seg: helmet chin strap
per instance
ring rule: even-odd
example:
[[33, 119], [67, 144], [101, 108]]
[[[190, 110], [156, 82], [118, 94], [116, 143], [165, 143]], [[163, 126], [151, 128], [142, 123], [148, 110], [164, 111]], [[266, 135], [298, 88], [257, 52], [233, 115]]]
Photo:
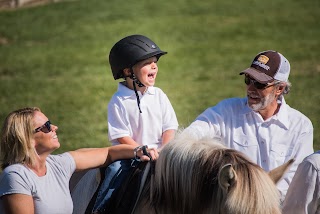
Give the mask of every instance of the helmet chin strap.
[[140, 106], [140, 100], [139, 95], [137, 91], [136, 85], [137, 83], [138, 87], [144, 87], [144, 85], [138, 80], [134, 74], [132, 67], [130, 70], [131, 74], [130, 77], [133, 81], [133, 85], [135, 94], [137, 99], [138, 109], [139, 107], [139, 112], [142, 113]]
[[137, 78], [133, 72], [132, 68], [131, 70], [130, 68], [131, 73], [130, 77], [134, 82], [135, 83], [140, 87], [144, 87], [145, 85], [140, 82]]

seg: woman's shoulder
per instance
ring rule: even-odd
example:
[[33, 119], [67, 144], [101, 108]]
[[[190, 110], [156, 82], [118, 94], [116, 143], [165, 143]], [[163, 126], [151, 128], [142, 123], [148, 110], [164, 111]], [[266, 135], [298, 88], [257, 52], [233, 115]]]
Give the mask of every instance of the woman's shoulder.
[[31, 170], [22, 164], [14, 164], [10, 165], [4, 169], [0, 176], [0, 183], [6, 185], [8, 185], [12, 187], [16, 187], [18, 183], [19, 184], [23, 184], [24, 183], [29, 184], [31, 185], [33, 178], [34, 180], [35, 175]]
[[55, 165], [62, 166], [62, 167], [67, 164], [68, 165], [70, 165], [70, 162], [74, 162], [74, 160], [72, 156], [69, 152], [65, 152], [65, 153], [53, 155], [49, 155], [47, 159], [47, 162], [52, 165]]
[[49, 166], [54, 172], [58, 173], [62, 173], [63, 172], [60, 170], [64, 169], [63, 171], [65, 171], [67, 175], [71, 174], [75, 171], [76, 167], [75, 161], [69, 152], [65, 152], [65, 153], [54, 155], [49, 155], [47, 159], [47, 162]]
[[30, 171], [27, 167], [22, 164], [14, 164], [7, 166], [3, 171], [1, 174], [1, 175], [6, 174], [14, 173], [18, 174], [25, 173]]

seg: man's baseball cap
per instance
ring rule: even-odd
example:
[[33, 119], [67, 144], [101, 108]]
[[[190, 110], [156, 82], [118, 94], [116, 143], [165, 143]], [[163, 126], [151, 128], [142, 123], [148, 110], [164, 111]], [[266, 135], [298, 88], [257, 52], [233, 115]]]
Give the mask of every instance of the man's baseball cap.
[[281, 54], [278, 52], [271, 50], [267, 50], [269, 51], [264, 51], [259, 53], [254, 59], [250, 67], [240, 73], [240, 75], [247, 74], [249, 75], [257, 81], [264, 84], [267, 83], [277, 80], [285, 82], [287, 83], [290, 72], [290, 64], [288, 60]]

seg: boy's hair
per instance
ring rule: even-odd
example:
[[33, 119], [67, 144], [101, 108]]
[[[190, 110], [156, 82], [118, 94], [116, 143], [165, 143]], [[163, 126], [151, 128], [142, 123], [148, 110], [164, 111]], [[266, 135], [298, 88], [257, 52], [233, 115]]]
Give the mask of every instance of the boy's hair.
[[153, 41], [146, 37], [141, 35], [132, 35], [124, 38], [117, 42], [112, 48], [109, 55], [109, 61], [113, 75], [114, 79], [124, 78], [123, 70], [126, 68], [132, 68], [137, 62], [156, 56], [158, 60], [162, 55], [167, 54], [167, 52], [162, 51]]

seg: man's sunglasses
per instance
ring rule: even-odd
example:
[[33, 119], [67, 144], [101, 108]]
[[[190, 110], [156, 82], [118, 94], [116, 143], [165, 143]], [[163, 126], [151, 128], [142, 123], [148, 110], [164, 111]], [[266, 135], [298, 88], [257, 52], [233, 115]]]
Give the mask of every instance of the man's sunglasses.
[[264, 84], [257, 81], [253, 79], [248, 76], [245, 76], [245, 81], [246, 85], [248, 85], [253, 84], [255, 88], [260, 89], [264, 89], [272, 86], [277, 84], [279, 82], [274, 82], [273, 84], [267, 83]]
[[51, 126], [51, 122], [48, 120], [46, 123], [39, 127], [34, 130], [35, 133], [40, 132], [40, 131], [46, 133], [50, 133], [48, 132], [52, 131]]

